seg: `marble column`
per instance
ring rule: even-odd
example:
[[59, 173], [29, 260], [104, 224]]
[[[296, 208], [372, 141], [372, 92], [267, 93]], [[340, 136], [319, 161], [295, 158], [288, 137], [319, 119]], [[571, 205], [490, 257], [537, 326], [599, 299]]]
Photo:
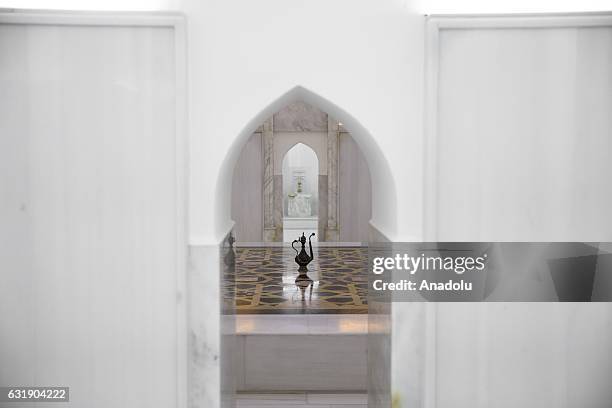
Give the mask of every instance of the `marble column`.
[[318, 179], [318, 239], [322, 241], [326, 240], [327, 236], [326, 231], [327, 224], [328, 202], [328, 176], [319, 174]]
[[[264, 122], [263, 127], [263, 135], [262, 140], [264, 173], [263, 190], [263, 216], [264, 220], [263, 237], [263, 242], [275, 242], [277, 235], [275, 224], [274, 203], [275, 198], [274, 193], [274, 143], [273, 122], [272, 117]], [[282, 179], [280, 179], [281, 184], [277, 184], [282, 190]]]
[[[392, 346], [392, 305], [387, 297], [378, 295], [374, 296], [373, 291], [368, 291], [368, 298], [368, 404], [368, 408], [388, 408], [392, 406], [391, 376], [392, 368], [391, 360]], [[389, 242], [388, 238], [374, 227], [370, 226], [368, 242], [369, 252], [378, 255], [378, 251], [384, 251], [384, 256], [388, 256], [386, 249]]]
[[220, 245], [189, 246], [188, 286], [188, 408], [206, 408], [211, 407], [234, 408], [238, 373], [237, 374], [238, 358], [235, 330], [235, 305], [229, 289], [235, 282], [235, 276], [233, 272], [235, 265], [228, 253], [231, 249], [227, 234]]
[[273, 212], [274, 234], [274, 238], [270, 241], [282, 241], [283, 235], [283, 216], [284, 218], [283, 209], [283, 191], [282, 184], [283, 186], [282, 174], [277, 174], [273, 176], [273, 182], [275, 187], [273, 193]]
[[189, 349], [188, 398], [188, 408], [218, 407], [232, 405], [224, 402], [221, 371], [221, 310], [219, 261], [220, 251], [219, 246], [210, 246], [193, 246], [189, 248], [189, 273], [188, 278], [189, 298], [188, 309], [189, 322], [188, 345]]
[[325, 230], [325, 241], [339, 241], [338, 210], [338, 162], [339, 158], [338, 151], [338, 145], [339, 141], [338, 132], [338, 121], [328, 116], [327, 155], [327, 209], [326, 214], [327, 224]]

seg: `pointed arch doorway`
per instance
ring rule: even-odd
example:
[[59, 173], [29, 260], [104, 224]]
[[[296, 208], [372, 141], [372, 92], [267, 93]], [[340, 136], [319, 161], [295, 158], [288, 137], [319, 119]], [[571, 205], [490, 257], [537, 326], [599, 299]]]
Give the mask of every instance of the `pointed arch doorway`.
[[[284, 250], [292, 251], [278, 237], [282, 231], [283, 197], [282, 178], [275, 169], [274, 150], [281, 137], [307, 132], [318, 133], [325, 142], [323, 146], [329, 157], [341, 156], [343, 151], [360, 154], [360, 160], [347, 160], [353, 165], [344, 171], [337, 164], [331, 170], [327, 160], [327, 188], [318, 187], [319, 191], [327, 192], [328, 205], [320, 206], [330, 211], [330, 184], [335, 182], [336, 196], [341, 196], [341, 187], [350, 193], [368, 185], [367, 199], [358, 196], [348, 200], [350, 210], [343, 213], [354, 216], [360, 204], [368, 203], [368, 208], [361, 232], [366, 244], [371, 236], [391, 235], [396, 216], [394, 184], [387, 163], [376, 142], [362, 126], [348, 114], [323, 98], [297, 86], [266, 108], [250, 123], [234, 142], [224, 163], [217, 185], [218, 225], [231, 225], [230, 216], [235, 221], [233, 231], [240, 244], [245, 230], [240, 226], [249, 225], [260, 246], [237, 251], [235, 272], [227, 275], [236, 279], [223, 290], [234, 295], [236, 334], [223, 340], [227, 350], [239, 350], [221, 355], [222, 364], [231, 364], [230, 355], [241, 355], [242, 365], [234, 366], [226, 384], [241, 392], [269, 392], [293, 390], [337, 391], [351, 390], [367, 401], [370, 384], [367, 356], [371, 347], [368, 341], [368, 304], [355, 299], [367, 299], [367, 286], [359, 295], [358, 284], [367, 282], [367, 278], [350, 276], [355, 271], [343, 266], [367, 261], [360, 246], [338, 248], [343, 236], [342, 211], [317, 219], [329, 229], [329, 220], [335, 215], [337, 234], [335, 241], [319, 243], [314, 255], [323, 261], [325, 268], [342, 272], [337, 281], [327, 281], [322, 268], [313, 268], [313, 281], [319, 285], [316, 297], [305, 298], [290, 274], [280, 272], [273, 262], [280, 260], [286, 267], [294, 266], [291, 257], [285, 258]], [[300, 119], [283, 122], [276, 114], [286, 108], [292, 110], [313, 108], [321, 112], [324, 120], [316, 120], [317, 127], [312, 128]], [[324, 332], [310, 338], [313, 319], [332, 319], [338, 331], [331, 338]], [[236, 183], [238, 178], [262, 181], [256, 189], [245, 189]], [[248, 268], [262, 267], [263, 276], [243, 275], [239, 263]], [[243, 313], [246, 309], [261, 301], [265, 315]], [[248, 223], [242, 223], [234, 210], [240, 206], [249, 210]], [[256, 160], [244, 160], [243, 150], [261, 153]], [[296, 381], [295, 373], [310, 373], [307, 378]], [[279, 305], [290, 306], [279, 314], [272, 316]], [[325, 376], [321, 371], [334, 370], [339, 375]], [[292, 358], [274, 358], [284, 352], [291, 354]], [[285, 318], [285, 323], [273, 321], [268, 318]], [[288, 333], [283, 331], [286, 323], [293, 327]], [[352, 287], [357, 291], [344, 291], [343, 285]], [[264, 240], [266, 234], [274, 234], [274, 239]], [[348, 176], [348, 184], [341, 181], [342, 175]], [[232, 185], [229, 195], [223, 186]], [[237, 349], [230, 345], [233, 340], [237, 341]], [[304, 357], [296, 362], [296, 356]], [[297, 311], [298, 316], [289, 316]], [[355, 166], [361, 160], [362, 166]]]
[[322, 174], [318, 153], [305, 143], [297, 142], [283, 155], [281, 168], [283, 199], [282, 205], [283, 217], [282, 225], [283, 231], [283, 242], [291, 242], [303, 233], [308, 236], [314, 233], [313, 241], [317, 241], [323, 232], [319, 228], [318, 218], [321, 211], [319, 206], [321, 194], [319, 190], [319, 178], [327, 176]]
[[[303, 101], [294, 101], [274, 114], [255, 130], [242, 149], [235, 168], [232, 181], [232, 204], [231, 215], [234, 222], [234, 232], [238, 242], [291, 242], [297, 229], [315, 231], [317, 242], [368, 242], [372, 212], [372, 191], [369, 165], [357, 142], [340, 121]], [[287, 166], [287, 159], [295, 161], [311, 161], [307, 166]], [[293, 233], [292, 238], [284, 232], [286, 224]], [[312, 172], [317, 160], [318, 172]], [[303, 191], [298, 192], [298, 180]], [[301, 211], [296, 211], [296, 205], [300, 205]]]

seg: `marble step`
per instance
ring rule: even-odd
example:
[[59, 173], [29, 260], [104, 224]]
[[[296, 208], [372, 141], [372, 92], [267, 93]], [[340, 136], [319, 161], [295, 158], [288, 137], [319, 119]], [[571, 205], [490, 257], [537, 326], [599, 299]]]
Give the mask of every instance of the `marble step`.
[[239, 315], [231, 317], [235, 330], [235, 368], [237, 375], [237, 390], [242, 391], [366, 391], [368, 314], [334, 314], [332, 315]]

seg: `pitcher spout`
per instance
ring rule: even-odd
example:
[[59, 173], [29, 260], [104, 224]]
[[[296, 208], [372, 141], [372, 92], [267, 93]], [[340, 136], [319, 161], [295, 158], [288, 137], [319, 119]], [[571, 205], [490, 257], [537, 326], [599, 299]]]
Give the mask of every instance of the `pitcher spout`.
[[309, 245], [310, 255], [310, 259], [311, 261], [314, 260], [314, 256], [313, 251], [311, 240], [312, 237], [316, 235], [315, 234], [313, 231], [309, 237], [308, 241]]

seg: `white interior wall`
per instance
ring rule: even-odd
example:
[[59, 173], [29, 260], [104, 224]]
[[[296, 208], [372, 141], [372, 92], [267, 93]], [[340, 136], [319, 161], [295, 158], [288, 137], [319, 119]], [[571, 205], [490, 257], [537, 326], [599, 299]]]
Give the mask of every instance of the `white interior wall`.
[[609, 11], [612, 7], [610, 0], [557, 0], [553, 1], [547, 0], [498, 0], [494, 1], [484, 0], [419, 0], [419, 10], [424, 14], [430, 15], [453, 14], [481, 14], [536, 13], [551, 13], [586, 12]]
[[124, 10], [127, 11], [137, 11], [174, 10], [180, 5], [180, 0], [55, 0], [51, 1], [47, 0], [0, 0], [0, 7], [6, 8], [27, 9], [62, 10], [88, 10], [97, 11], [101, 10], [116, 11]]
[[369, 230], [369, 223], [371, 216], [372, 193], [370, 175], [366, 160], [353, 138], [348, 133], [341, 133], [339, 139], [338, 189], [339, 193], [339, 229], [341, 242], [368, 242]]
[[[601, 16], [557, 16], [538, 18], [433, 18], [442, 27], [437, 50], [439, 69], [428, 74], [438, 77], [434, 119], [428, 129], [437, 129], [434, 167], [428, 167], [437, 188], [437, 234], [432, 235], [440, 241], [609, 241], [612, 237], [612, 226], [608, 208], [612, 208], [612, 185], [607, 174], [612, 174], [612, 36], [612, 21]], [[612, 359], [607, 351], [612, 337], [612, 311], [608, 304], [511, 303], [449, 304], [431, 305], [421, 326], [423, 358], [412, 366], [394, 363], [394, 391], [405, 399], [416, 398], [410, 384], [424, 377], [426, 382], [416, 399], [427, 406], [446, 407], [606, 407], [612, 399], [606, 380], [612, 377]], [[403, 330], [394, 333], [392, 362], [401, 359], [404, 347], [415, 340]], [[394, 329], [421, 311], [410, 305], [394, 304]]]
[[71, 405], [99, 407], [174, 407], [178, 401], [177, 380], [185, 375], [177, 371], [177, 222], [177, 170], [175, 53], [173, 28], [169, 27], [58, 26], [54, 16], [44, 25], [0, 24], [0, 226], [0, 316], [0, 385], [69, 385]]
[[612, 340], [612, 311], [608, 303], [508, 303], [460, 304], [437, 304], [437, 325], [438, 331], [435, 398], [437, 408], [493, 407], [500, 408], [518, 407], [607, 407], [612, 399], [612, 391], [608, 385], [612, 371], [612, 358], [608, 350]]
[[[257, 117], [263, 106], [270, 106], [281, 95], [299, 84], [324, 97], [316, 100], [329, 103], [332, 109], [325, 109], [349, 126], [356, 126], [354, 133], [372, 171], [374, 195], [377, 201], [374, 210], [374, 222], [382, 231], [394, 239], [420, 238], [421, 200], [415, 199], [415, 191], [422, 191], [421, 113], [422, 109], [422, 18], [416, 14], [412, 2], [380, 1], [309, 2], [308, 7], [301, 8], [283, 1], [270, 0], [265, 2], [203, 2], [186, 0], [181, 5], [190, 19], [190, 67], [192, 158], [192, 242], [217, 244], [226, 230], [226, 221], [229, 220], [229, 198], [233, 161], [242, 147], [242, 143], [234, 143], [240, 134], [245, 142], [254, 129], [249, 124], [257, 125], [276, 110], [271, 108], [261, 119]], [[15, 212], [21, 200], [8, 201], [6, 216], [7, 230], [15, 233], [3, 236], [10, 244], [2, 258], [9, 261], [9, 267], [35, 268], [29, 263], [34, 262], [37, 267], [50, 264], [45, 257], [52, 257], [58, 263], [64, 259], [61, 255], [65, 239], [52, 239], [43, 234], [41, 240], [51, 246], [37, 245], [36, 256], [23, 249], [34, 238], [23, 225], [34, 225], [41, 220], [55, 219], [55, 212], [72, 211], [73, 208], [81, 209], [85, 207], [56, 204], [42, 211], [44, 214], [35, 219]], [[17, 293], [27, 298], [29, 291], [44, 291], [43, 286], [35, 286], [36, 281], [48, 284], [56, 282], [50, 279], [49, 283], [33, 275], [6, 275], [15, 291], [1, 296], [16, 313], [36, 314], [38, 311], [64, 307], [65, 299], [50, 299], [51, 291], [40, 294], [40, 303], [27, 302], [21, 308], [13, 308]], [[33, 163], [40, 156], [47, 161], [54, 157], [55, 163], [64, 162], [58, 150], [56, 156], [46, 156], [37, 150], [38, 143], [11, 150], [11, 155], [1, 162], [12, 169], [19, 162], [18, 157]], [[3, 94], [15, 95], [1, 101], [10, 105], [2, 124], [10, 123], [10, 126], [26, 126], [32, 121], [30, 118], [16, 122], [9, 118], [24, 118], [24, 112], [12, 114], [22, 106], [15, 102], [26, 96], [37, 95], [14, 90]], [[101, 363], [96, 369], [107, 379], [111, 371], [125, 373], [118, 377], [127, 378], [137, 371], [132, 366], [124, 367], [113, 358]], [[21, 324], [27, 320], [12, 320], [11, 330], [23, 330], [9, 340], [19, 339], [24, 344], [36, 344], [31, 329]], [[12, 191], [7, 197], [21, 197], [27, 184], [15, 181], [12, 172], [3, 173], [7, 178], [1, 185]], [[108, 152], [108, 156], [91, 153], [79, 166], [93, 165], [121, 153], [104, 144], [102, 152]], [[47, 170], [55, 166], [44, 166], [28, 170], [28, 177], [51, 177], [56, 184], [63, 179], [59, 169], [56, 174]], [[82, 300], [84, 307], [79, 313], [96, 313], [107, 305], [107, 300]], [[96, 132], [106, 127], [128, 126], [131, 116], [122, 117], [122, 121], [96, 122]], [[108, 103], [86, 112], [85, 118], [105, 116], [112, 108]], [[105, 239], [116, 238], [106, 221], [113, 222], [115, 219], [110, 217], [96, 226]], [[91, 330], [92, 342], [104, 337], [106, 332], [96, 332], [94, 325], [71, 327], [71, 330]], [[164, 311], [158, 317], [174, 309], [166, 294], [155, 298], [166, 304], [167, 308], [160, 303], [157, 307]], [[141, 224], [155, 229], [164, 217], [156, 214]], [[397, 191], [397, 198], [402, 203], [401, 212], [397, 212], [397, 224], [395, 224], [394, 191]], [[75, 130], [70, 127], [79, 117], [61, 118], [73, 133], [81, 128], [76, 125]], [[124, 82], [114, 84], [119, 95], [123, 95], [130, 89]], [[94, 295], [113, 291], [117, 287], [106, 280], [100, 284], [110, 289], [98, 292], [97, 288]], [[40, 47], [36, 53], [45, 56], [54, 50], [53, 47]], [[321, 70], [321, 61], [337, 61], [340, 53], [342, 64], [325, 64], [325, 70]], [[76, 104], [69, 93], [53, 97]], [[281, 12], [287, 18], [270, 21], [268, 16]], [[61, 171], [77, 178], [79, 174], [70, 167]], [[46, 202], [51, 193], [50, 188], [37, 200]], [[94, 68], [106, 67], [107, 59], [92, 69], [92, 74], [102, 72]], [[97, 47], [95, 55], [105, 56], [106, 47]], [[590, 58], [607, 57], [606, 52], [588, 54]], [[86, 182], [103, 177], [92, 171]], [[211, 190], [217, 192], [217, 209], [211, 199]], [[131, 43], [122, 38], [112, 43], [118, 46]], [[135, 353], [144, 353], [153, 346], [149, 343]], [[166, 375], [166, 371], [149, 371], [147, 375]], [[0, 38], [9, 39], [8, 46], [18, 46], [9, 35]], [[140, 52], [145, 52], [152, 43], [143, 42]], [[41, 104], [39, 113], [56, 104]], [[151, 288], [168, 288], [160, 283], [151, 283]], [[591, 66], [594, 69], [606, 64], [597, 60]], [[94, 364], [85, 358], [79, 361], [78, 368], [83, 364]], [[131, 134], [121, 134], [124, 141], [132, 141]], [[4, 143], [18, 143], [17, 139], [3, 138]], [[282, 52], [270, 51], [270, 44], [275, 44]], [[128, 52], [130, 58], [138, 60], [139, 53]], [[44, 211], [55, 211], [53, 217], [45, 217]], [[127, 328], [138, 340], [141, 333]], [[63, 231], [68, 224], [55, 226], [57, 231]], [[100, 256], [97, 246], [90, 259]], [[76, 61], [78, 66], [89, 68], [86, 62]], [[65, 68], [53, 69], [52, 63], [50, 72], [63, 72]], [[159, 387], [151, 395], [156, 395], [160, 389], [168, 390], [168, 386]], [[61, 270], [73, 271], [72, 261], [66, 263], [70, 267]], [[38, 81], [37, 86], [49, 85], [48, 81]], [[317, 55], [317, 59], [303, 58], [303, 55]], [[117, 406], [129, 404], [131, 401], [118, 401]], [[160, 257], [165, 251], [149, 251]], [[555, 228], [545, 224], [547, 234]], [[141, 377], [139, 385], [151, 383]], [[88, 382], [91, 377], [85, 376], [78, 381]], [[587, 226], [593, 226], [592, 218], [587, 218]], [[20, 61], [14, 58], [3, 58], [2, 61]], [[317, 30], [311, 30], [313, 21], [317, 22]], [[127, 222], [116, 227], [131, 228]], [[47, 233], [53, 229], [35, 227]], [[572, 181], [577, 183], [588, 183], [584, 179]], [[121, 312], [121, 319], [132, 315]], [[51, 150], [55, 146], [40, 144]], [[584, 89], [606, 89], [604, 86]], [[89, 277], [78, 276], [89, 283]], [[115, 395], [109, 398], [131, 398]], [[148, 231], [146, 236], [159, 236]], [[164, 150], [164, 147], [155, 148], [155, 152]], [[154, 183], [157, 190], [163, 183]], [[164, 402], [168, 396], [157, 398]], [[75, 109], [93, 105], [79, 105]], [[100, 165], [100, 173], [107, 167]], [[342, 112], [351, 114], [343, 118]], [[114, 181], [108, 188], [118, 185]], [[10, 63], [2, 64], [4, 70]], [[521, 107], [511, 106], [511, 111]], [[163, 118], [155, 112], [152, 116]], [[226, 156], [231, 164], [226, 166]], [[116, 321], [109, 318], [109, 325]], [[385, 173], [385, 165], [391, 173]], [[132, 327], [132, 321], [124, 327]], [[513, 234], [517, 231], [505, 229]], [[103, 349], [107, 344], [99, 343]], [[66, 189], [67, 192], [80, 189]], [[157, 192], [150, 197], [157, 198]], [[591, 230], [580, 231], [585, 234]], [[391, 177], [379, 177], [390, 174]], [[148, 203], [153, 206], [160, 203]]]
[[242, 242], [261, 242], [263, 238], [263, 166], [262, 133], [254, 133], [249, 139], [242, 151], [234, 171], [232, 181], [232, 198], [231, 202], [232, 218], [235, 222], [233, 232], [237, 241]]
[[[422, 235], [422, 200], [414, 200], [414, 191], [420, 191], [422, 182], [423, 17], [417, 14], [412, 1], [383, 0], [374, 2], [366, 0], [311, 1], [301, 4], [277, 0], [255, 2], [235, 0], [221, 1], [183, 0], [181, 7], [189, 17], [191, 174], [190, 213], [191, 239], [193, 243], [217, 243], [230, 227], [231, 178], [234, 166], [245, 142], [262, 122], [294, 99], [302, 99], [328, 113], [345, 124], [366, 157], [373, 181], [373, 223], [391, 238], [414, 239]], [[402, 202], [402, 212], [396, 210], [396, 202]], [[215, 191], [215, 203], [210, 200], [210, 191]]]
[[467, 240], [500, 241], [612, 241], [612, 187], [609, 176], [612, 172], [612, 24], [606, 27], [566, 27], [507, 29], [443, 29], [440, 35], [437, 128], [437, 239], [441, 241]]
[[[552, 2], [548, 0], [497, 0], [493, 2], [485, 0], [463, 0], [459, 2], [452, 0], [420, 0], [416, 2], [419, 12], [423, 14], [486, 13], [512, 13], [565, 12], [604, 11], [610, 10], [610, 0], [559, 0]], [[0, 7], [15, 8], [51, 9], [66, 10], [174, 10], [181, 4], [181, 0], [55, 0], [51, 3], [47, 0], [0, 0]]]

